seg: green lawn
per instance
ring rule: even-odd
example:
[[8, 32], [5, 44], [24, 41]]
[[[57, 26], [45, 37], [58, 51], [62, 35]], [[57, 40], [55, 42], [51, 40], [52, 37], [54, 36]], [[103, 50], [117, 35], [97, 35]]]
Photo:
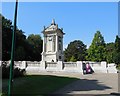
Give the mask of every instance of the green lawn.
[[[27, 75], [27, 76], [19, 78], [16, 78], [14, 81], [14, 85], [13, 92], [15, 95], [18, 94], [21, 96], [25, 95], [24, 96], [30, 95], [34, 96], [41, 95], [39, 96], [49, 94], [59, 89], [72, 82], [79, 79], [75, 78], [63, 77], [58, 76], [44, 75]], [[5, 83], [8, 83], [7, 80], [3, 80], [3, 84], [5, 85], [2, 85], [7, 87], [5, 87], [3, 89], [3, 93], [7, 93], [7, 89], [8, 87], [6, 85]]]

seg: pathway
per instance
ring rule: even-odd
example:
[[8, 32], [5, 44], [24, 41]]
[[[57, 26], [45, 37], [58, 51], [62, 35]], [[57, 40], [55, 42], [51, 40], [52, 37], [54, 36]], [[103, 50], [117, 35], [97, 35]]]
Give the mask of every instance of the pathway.
[[78, 75], [78, 74], [73, 76], [73, 77], [78, 76], [76, 77], [81, 79], [77, 81], [70, 84], [59, 90], [54, 93], [55, 94], [105, 94], [118, 93], [118, 74], [111, 74], [113, 73], [109, 74], [111, 73], [107, 74], [101, 73], [102, 74], [95, 73], [97, 74], [93, 73], [95, 74], [84, 75], [80, 74], [82, 75]]
[[[118, 73], [97, 73], [85, 75], [83, 75], [80, 73], [59, 72], [39, 72], [41, 73], [36, 73], [34, 74], [47, 75], [51, 75], [62, 76], [73, 77], [78, 78], [80, 79], [68, 85], [61, 89], [60, 89], [53, 93], [56, 96], [64, 96], [68, 95], [73, 96], [73, 95], [78, 96], [87, 96], [83, 94], [92, 94], [90, 95], [88, 96], [101, 96], [101, 95], [102, 94], [105, 94], [118, 93], [118, 89], [120, 93], [120, 88], [118, 88], [118, 80], [120, 84], [120, 72], [118, 76]], [[115, 96], [113, 95], [106, 95], [109, 96]], [[118, 78], [119, 76], [119, 80]], [[80, 95], [81, 94], [83, 95]], [[103, 96], [105, 95], [103, 95], [102, 96]]]

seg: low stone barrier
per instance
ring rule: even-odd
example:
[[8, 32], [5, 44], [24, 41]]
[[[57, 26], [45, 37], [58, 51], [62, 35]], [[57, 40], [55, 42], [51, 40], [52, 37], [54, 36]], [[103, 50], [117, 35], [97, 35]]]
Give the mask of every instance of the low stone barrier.
[[[89, 63], [91, 67], [95, 73], [117, 73], [116, 65], [114, 63], [112, 64], [107, 64], [105, 61], [99, 62], [83, 61], [71, 62], [64, 62], [60, 61], [56, 62], [52, 62], [38, 61], [15, 61], [14, 63], [15, 67], [18, 67], [22, 69], [26, 69], [26, 71], [30, 72], [34, 72], [34, 71], [38, 72], [43, 71], [53, 71], [68, 72], [80, 72], [80, 74], [83, 70], [82, 69], [82, 64], [88, 62], [89, 62]], [[7, 61], [8, 64], [10, 64], [10, 61]], [[0, 61], [0, 64], [2, 64], [2, 61]]]

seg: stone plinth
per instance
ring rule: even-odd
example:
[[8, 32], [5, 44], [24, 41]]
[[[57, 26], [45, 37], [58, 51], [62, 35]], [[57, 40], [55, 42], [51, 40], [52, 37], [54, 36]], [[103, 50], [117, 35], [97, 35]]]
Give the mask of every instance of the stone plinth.
[[82, 61], [77, 61], [77, 68], [78, 72], [82, 72]]
[[45, 70], [46, 61], [45, 63], [45, 61], [41, 61], [40, 64], [40, 66], [41, 70]]
[[62, 71], [63, 69], [63, 62], [62, 61], [58, 61], [57, 63], [57, 67], [58, 71]]
[[26, 69], [27, 66], [26, 61], [22, 61], [22, 64], [21, 69]]

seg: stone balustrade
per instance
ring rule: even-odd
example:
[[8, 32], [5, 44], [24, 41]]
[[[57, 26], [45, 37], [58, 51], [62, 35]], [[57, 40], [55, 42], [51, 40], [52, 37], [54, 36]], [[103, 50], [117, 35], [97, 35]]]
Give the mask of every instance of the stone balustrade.
[[57, 62], [46, 62], [46, 67], [57, 67]]
[[65, 68], [66, 67], [77, 67], [77, 63], [75, 62], [63, 62]]
[[[105, 61], [99, 62], [83, 61], [71, 62], [64, 62], [60, 61], [56, 62], [52, 62], [38, 61], [15, 61], [14, 63], [16, 67], [18, 67], [22, 69], [27, 69], [25, 70], [29, 72], [30, 71], [34, 72], [33, 71], [41, 72], [39, 71], [56, 71], [71, 72], [82, 72], [82, 63], [84, 63], [89, 62], [89, 63], [91, 67], [94, 71], [94, 72], [99, 73], [117, 73], [117, 70], [115, 64], [107, 64]], [[0, 61], [0, 66], [2, 63], [2, 61]], [[9, 64], [10, 64], [10, 61], [6, 62]]]

